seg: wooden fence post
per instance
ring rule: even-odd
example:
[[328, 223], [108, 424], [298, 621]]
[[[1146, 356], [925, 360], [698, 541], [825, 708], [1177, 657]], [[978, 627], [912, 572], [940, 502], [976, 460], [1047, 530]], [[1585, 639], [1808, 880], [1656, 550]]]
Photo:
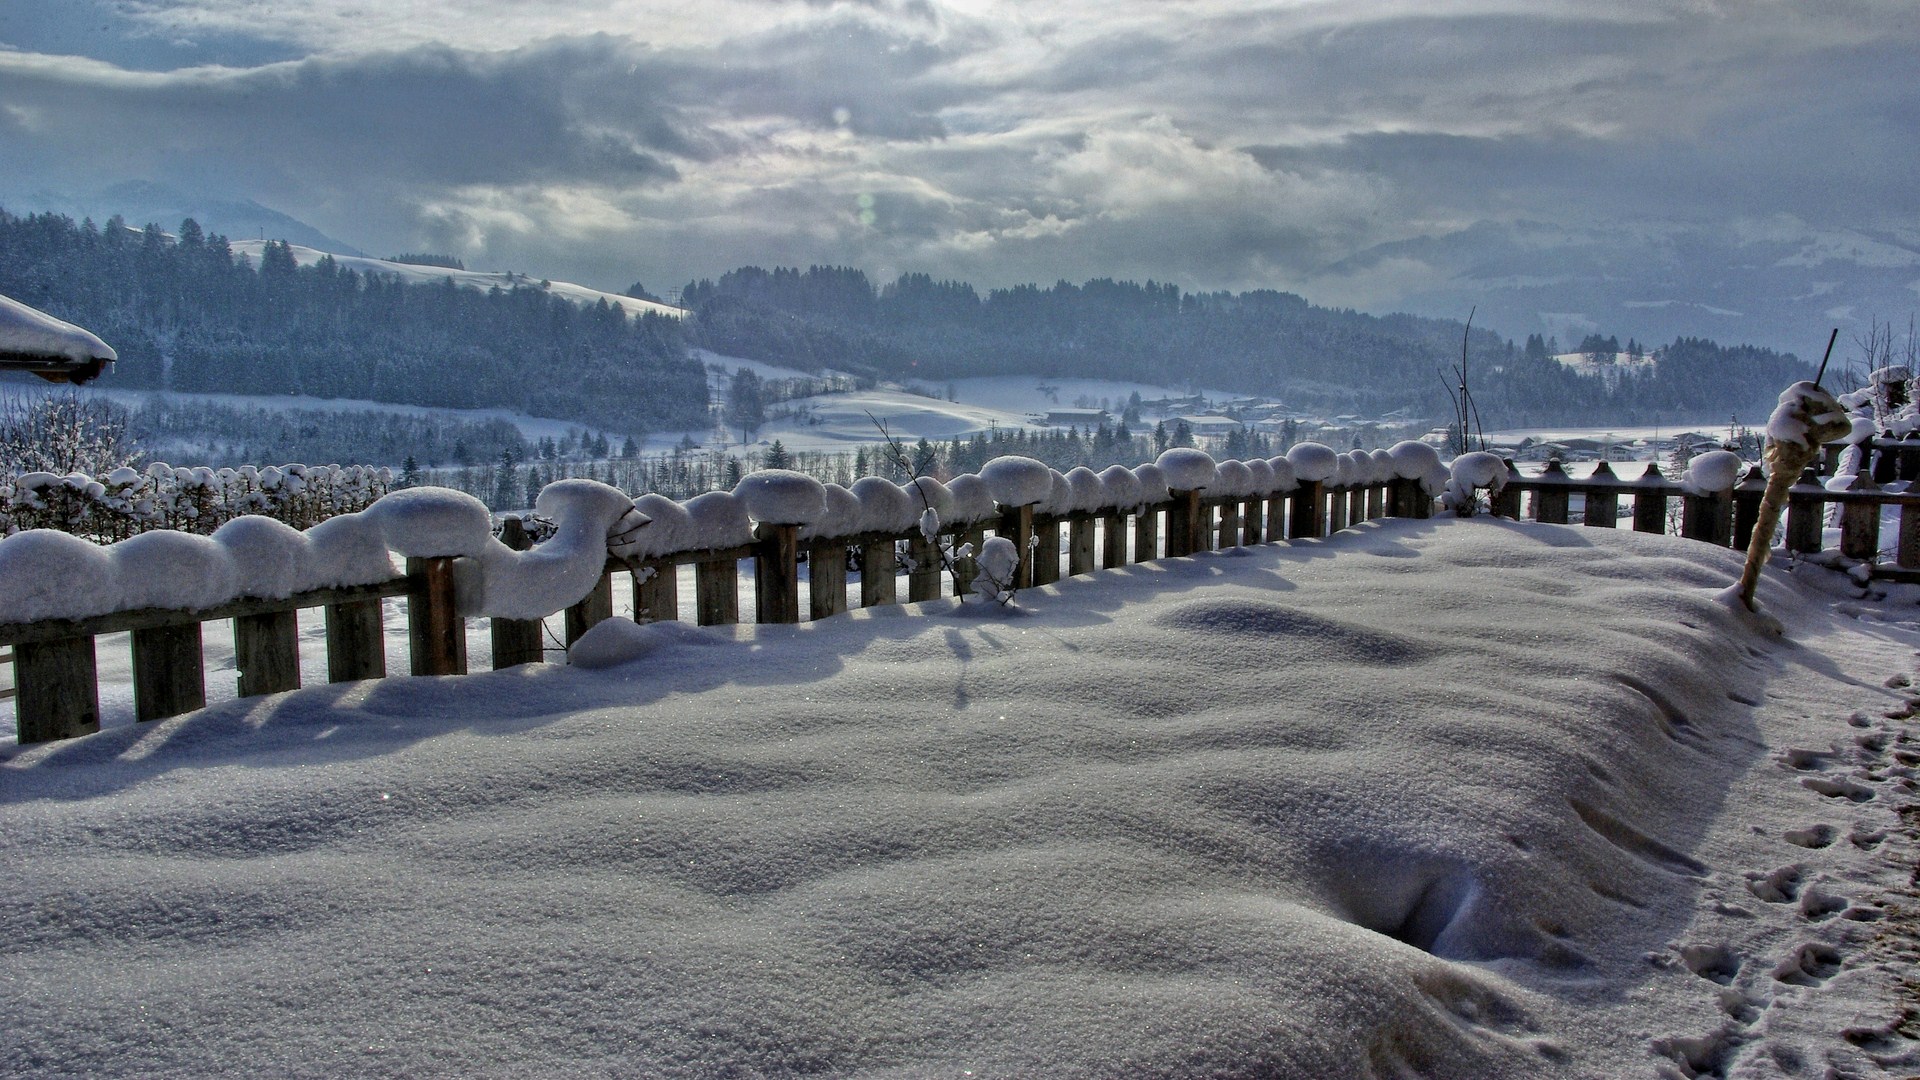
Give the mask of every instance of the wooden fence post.
[[[724, 558], [694, 563], [696, 625], [730, 625], [740, 623], [738, 578], [739, 570], [737, 558]], [[840, 567], [840, 579], [844, 587], [844, 555]], [[674, 569], [670, 567], [665, 570], [671, 574]]]
[[1764, 495], [1765, 479], [1761, 465], [1751, 465], [1744, 478], [1738, 482], [1734, 490], [1733, 528], [1731, 546], [1739, 550], [1744, 550], [1748, 547], [1759, 516], [1760, 503]]
[[1243, 500], [1242, 512], [1243, 518], [1243, 528], [1241, 544], [1245, 546], [1252, 546], [1262, 543], [1265, 532], [1264, 513], [1266, 502], [1264, 497], [1250, 497]]
[[1361, 485], [1351, 489], [1349, 498], [1348, 525], [1355, 525], [1367, 520], [1370, 490], [1367, 486]]
[[1016, 546], [1019, 556], [1014, 585], [1016, 589], [1032, 588], [1034, 582], [1033, 539], [1034, 535], [1033, 506], [1010, 507], [1001, 505], [998, 525], [995, 531], [997, 536], [1006, 538]]
[[[495, 670], [517, 665], [544, 662], [543, 620], [494, 618], [491, 621], [492, 665]], [[503, 519], [499, 540], [510, 550], [527, 551], [532, 545], [522, 520], [516, 515], [509, 515]]]
[[1533, 489], [1533, 516], [1536, 521], [1544, 523], [1567, 524], [1569, 520], [1570, 491], [1565, 483], [1570, 479], [1562, 463], [1555, 459], [1548, 459], [1538, 482], [1555, 486], [1541, 487]]
[[1724, 547], [1730, 545], [1732, 528], [1732, 494], [1729, 490], [1702, 494], [1688, 492], [1682, 495], [1682, 536]]
[[1290, 501], [1288, 494], [1276, 493], [1267, 498], [1265, 530], [1264, 539], [1268, 542], [1283, 542], [1287, 537], [1286, 520], [1287, 509]]
[[1071, 519], [1069, 523], [1068, 552], [1068, 575], [1080, 575], [1090, 573], [1095, 569], [1094, 540], [1095, 524], [1093, 518], [1083, 515]]
[[908, 576], [909, 602], [917, 603], [941, 598], [943, 569], [940, 546], [936, 540], [930, 540], [916, 531], [908, 540], [908, 552], [909, 568]]
[[1166, 540], [1166, 557], [1171, 558], [1188, 556], [1203, 548], [1202, 533], [1205, 521], [1201, 516], [1201, 498], [1199, 490], [1172, 490], [1167, 513]]
[[978, 553], [985, 538], [985, 529], [978, 526], [969, 526], [956, 536], [956, 549], [963, 547], [970, 549], [970, 554], [956, 557], [952, 571], [954, 596], [965, 596], [973, 593], [972, 584], [978, 573]]
[[195, 622], [183, 624], [133, 630], [130, 636], [136, 721], [144, 722], [161, 719], [203, 708], [206, 703], [204, 664], [202, 646], [202, 624]]
[[1822, 549], [1824, 538], [1824, 501], [1819, 496], [1825, 493], [1814, 465], [1809, 465], [1794, 486], [1789, 489], [1787, 516], [1786, 543], [1789, 550], [1796, 553], [1817, 553]]
[[[632, 576], [633, 605], [635, 621], [641, 623], [677, 621], [679, 617], [678, 565], [669, 559], [640, 566]], [[737, 591], [734, 604], [737, 609]]]
[[[329, 683], [383, 678], [386, 674], [386, 662], [383, 600], [372, 599], [324, 605], [324, 619]], [[539, 638], [535, 636], [536, 656]]]
[[755, 551], [756, 616], [758, 622], [766, 624], [791, 624], [799, 622], [797, 525], [761, 523], [756, 530], [758, 540]]
[[1901, 506], [1898, 527], [1898, 545], [1896, 553], [1896, 564], [1903, 569], [1920, 568], [1920, 504], [1906, 503]]
[[871, 607], [897, 603], [896, 573], [897, 565], [895, 542], [892, 538], [869, 539], [861, 544], [861, 607]]
[[[1876, 561], [1878, 556], [1881, 508], [1879, 502], [1862, 500], [1843, 503], [1841, 518], [1841, 554], [1847, 558], [1870, 562]], [[1869, 473], [1863, 471], [1857, 474], [1846, 490], [1850, 492], [1867, 493], [1877, 492], [1879, 488]]]
[[100, 730], [95, 638], [91, 636], [14, 645], [16, 726], [18, 743], [24, 744], [76, 737]]
[[[1489, 511], [1492, 516], [1520, 520], [1521, 512], [1521, 491], [1509, 482], [1496, 494], [1489, 492]], [[1513, 459], [1503, 459], [1509, 478], [1516, 478], [1521, 475]]]
[[1125, 515], [1109, 513], [1101, 518], [1102, 546], [1101, 567], [1112, 568], [1125, 565], [1128, 557], [1127, 535], [1128, 531]]
[[1325, 534], [1326, 512], [1325, 484], [1321, 481], [1300, 481], [1289, 498], [1289, 539], [1317, 538]]
[[565, 643], [569, 648], [593, 626], [612, 617], [612, 588], [611, 573], [604, 571], [597, 582], [585, 597], [565, 609], [564, 620]]
[[1158, 557], [1160, 505], [1155, 504], [1142, 505], [1134, 517], [1133, 561], [1137, 563], [1151, 561]]
[[297, 689], [301, 684], [299, 662], [296, 611], [288, 610], [236, 616], [232, 619], [235, 641], [235, 661], [238, 672], [238, 696], [245, 697], [268, 694]]
[[1644, 473], [1634, 484], [1633, 528], [1637, 532], [1664, 533], [1666, 529], [1667, 497], [1665, 489], [1665, 479], [1661, 473], [1658, 462], [1649, 462]]
[[1619, 492], [1617, 488], [1618, 478], [1608, 461], [1601, 460], [1587, 479], [1588, 486], [1584, 489], [1583, 524], [1590, 527], [1617, 528]]
[[416, 675], [454, 675], [467, 673], [467, 656], [464, 621], [457, 612], [452, 557], [410, 558], [406, 559], [406, 570], [412, 585], [408, 600], [409, 642], [412, 673]]
[[1347, 488], [1336, 486], [1327, 490], [1327, 503], [1326, 532], [1329, 536], [1346, 528], [1348, 523], [1347, 516], [1350, 504], [1349, 493]]
[[1059, 581], [1060, 575], [1061, 526], [1058, 519], [1049, 515], [1034, 522], [1033, 533], [1038, 540], [1032, 550], [1032, 584], [1036, 586], [1049, 584]]
[[1229, 498], [1219, 503], [1219, 515], [1216, 530], [1216, 550], [1223, 550], [1238, 546], [1241, 542], [1240, 499]]
[[809, 543], [807, 560], [809, 568], [809, 619], [818, 621], [847, 611], [847, 547], [842, 541], [814, 538]]

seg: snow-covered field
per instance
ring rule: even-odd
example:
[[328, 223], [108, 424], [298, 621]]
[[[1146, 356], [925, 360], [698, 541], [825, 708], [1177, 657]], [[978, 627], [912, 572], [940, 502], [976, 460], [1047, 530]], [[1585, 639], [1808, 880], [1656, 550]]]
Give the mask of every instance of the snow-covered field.
[[1771, 570], [1760, 595], [1789, 630], [1770, 638], [1712, 598], [1737, 573], [1737, 554], [1674, 538], [1476, 519], [1374, 522], [1329, 538], [1132, 566], [1021, 593], [1016, 609], [949, 600], [864, 611], [798, 627], [644, 628], [626, 664], [595, 671], [551, 665], [451, 679], [397, 678], [221, 704], [188, 717], [0, 754], [4, 1047], [0, 1070], [17, 1075], [1241, 1076], [1350, 1077], [1901, 1076], [1920, 1071], [1920, 1044], [1897, 1028], [1903, 966], [1883, 930], [1915, 853], [1895, 810], [1916, 805], [1910, 678], [1920, 630], [1912, 604], [1863, 601], [1818, 567]]

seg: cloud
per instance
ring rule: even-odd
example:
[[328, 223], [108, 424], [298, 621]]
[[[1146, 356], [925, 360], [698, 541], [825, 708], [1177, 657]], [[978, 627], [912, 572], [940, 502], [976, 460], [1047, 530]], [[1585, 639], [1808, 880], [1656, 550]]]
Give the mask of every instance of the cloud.
[[[1453, 265], [1418, 249], [1422, 236], [1485, 236], [1515, 277], [1537, 277], [1550, 257], [1509, 241], [1527, 221], [1669, 243], [1670, 227], [1775, 218], [1880, 237], [1920, 237], [1916, 149], [1920, 97], [1908, 72], [1920, 29], [1895, 0], [1775, 0], [1728, 10], [1693, 0], [1354, 0], [1342, 2], [1060, 0], [1043, 6], [993, 0], [707, 0], [698, 17], [652, 0], [431, 0], [371, 7], [357, 0], [144, 0], [94, 9], [121, 27], [105, 60], [0, 50], [0, 191], [150, 178], [255, 197], [370, 250], [454, 248], [473, 265], [500, 265], [617, 286], [711, 276], [740, 263], [836, 263], [968, 277], [986, 286], [1087, 276], [1158, 277], [1200, 288], [1320, 287], [1373, 305], [1434, 288]], [[231, 66], [170, 67], [138, 61], [138, 43], [166, 40], [174, 56], [232, 56]]]

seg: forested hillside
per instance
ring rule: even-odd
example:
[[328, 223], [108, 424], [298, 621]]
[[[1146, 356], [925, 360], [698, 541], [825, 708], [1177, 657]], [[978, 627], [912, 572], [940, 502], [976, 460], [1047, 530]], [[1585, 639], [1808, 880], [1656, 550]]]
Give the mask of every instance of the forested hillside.
[[299, 394], [451, 407], [506, 407], [624, 432], [699, 426], [706, 421], [705, 373], [690, 357], [679, 321], [650, 314], [633, 320], [610, 306], [581, 307], [531, 286], [485, 292], [445, 285], [412, 285], [339, 267], [330, 259], [299, 268], [285, 244], [269, 245], [258, 267], [233, 255], [225, 238], [207, 235], [189, 218], [174, 239], [153, 225], [136, 232], [115, 221], [102, 228], [58, 215], [14, 216], [0, 209], [0, 292], [95, 331], [120, 354], [110, 380], [121, 386], [260, 394]]
[[[818, 266], [807, 269], [745, 267], [682, 289], [696, 342], [718, 352], [813, 370], [828, 366], [894, 379], [940, 380], [975, 375], [1022, 373], [1056, 377], [1105, 377], [1273, 396], [1300, 408], [1378, 415], [1404, 408], [1416, 416], [1446, 417], [1452, 409], [1446, 388], [1460, 359], [1463, 323], [1404, 315], [1376, 316], [1315, 306], [1298, 296], [1274, 291], [1183, 293], [1175, 284], [1096, 281], [992, 290], [983, 297], [970, 285], [910, 273], [879, 289], [858, 269]], [[1571, 421], [1621, 423], [1738, 414], [1750, 423], [1763, 422], [1781, 388], [1809, 372], [1791, 355], [1684, 338], [1659, 351], [1652, 369], [1599, 378], [1577, 374], [1553, 360], [1543, 342], [1518, 346], [1491, 330], [1473, 330], [1468, 373], [1484, 421], [1497, 426]]]

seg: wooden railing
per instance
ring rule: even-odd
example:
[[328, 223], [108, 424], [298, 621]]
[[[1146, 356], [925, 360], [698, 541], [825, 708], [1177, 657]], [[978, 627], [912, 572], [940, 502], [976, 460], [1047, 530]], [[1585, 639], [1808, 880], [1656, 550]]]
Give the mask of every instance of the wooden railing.
[[[200, 611], [136, 610], [83, 619], [0, 625], [0, 646], [14, 649], [17, 731], [22, 744], [97, 732], [101, 724], [95, 640], [102, 635], [129, 632], [135, 719], [147, 722], [203, 708], [207, 701], [202, 626], [209, 621], [232, 619], [240, 697], [299, 688], [298, 613], [316, 608], [325, 612], [327, 677], [331, 683], [386, 676], [382, 603], [395, 598], [407, 604], [409, 671], [415, 675], [453, 675], [467, 672], [467, 621], [456, 613], [452, 558], [408, 559], [404, 574], [377, 585], [309, 592], [278, 600], [244, 599]], [[859, 607], [897, 603], [897, 576], [904, 571], [909, 603], [970, 593], [977, 569], [972, 558], [943, 558], [943, 546], [914, 531], [800, 539], [798, 527], [761, 525], [755, 542], [733, 548], [683, 551], [632, 561], [610, 558], [597, 586], [563, 613], [566, 645], [614, 613], [615, 578], [626, 577], [637, 622], [675, 620], [680, 615], [680, 567], [691, 566], [697, 624], [786, 623], [828, 618], [847, 610], [849, 557], [860, 565]], [[1002, 506], [998, 521], [947, 530], [941, 540], [979, 548], [988, 531], [1010, 538], [1024, 554], [1014, 586], [1046, 585], [1068, 575], [1211, 549], [1321, 536], [1374, 516], [1428, 516], [1432, 509], [1414, 481], [1349, 488], [1306, 482], [1289, 494], [1216, 499], [1199, 492], [1175, 492], [1170, 500], [1131, 511], [1046, 515]], [[543, 659], [543, 620], [489, 619], [495, 669]], [[752, 562], [756, 608], [744, 621], [738, 598], [741, 563]], [[528, 545], [519, 520], [508, 518], [500, 539], [519, 551]], [[799, 565], [803, 557], [810, 570], [803, 617]]]
[[[1675, 500], [1679, 506], [1678, 535], [1727, 547], [1746, 549], [1757, 521], [1765, 480], [1755, 465], [1728, 492], [1694, 494], [1662, 475], [1657, 463], [1649, 463], [1638, 477], [1621, 477], [1606, 463], [1600, 463], [1585, 477], [1576, 478], [1557, 462], [1549, 462], [1541, 476], [1512, 479], [1492, 501], [1493, 514], [1565, 525], [1570, 520], [1572, 497], [1580, 496], [1585, 526], [1614, 528], [1625, 518], [1636, 532], [1666, 532]], [[1787, 551], [1809, 555], [1822, 550], [1830, 507], [1838, 507], [1839, 554], [1871, 565], [1874, 577], [1920, 581], [1920, 494], [1888, 493], [1863, 472], [1852, 479], [1845, 490], [1828, 490], [1816, 468], [1810, 467], [1789, 491], [1783, 540]], [[1900, 508], [1890, 566], [1882, 558], [1882, 509]]]
[[[199, 709], [207, 702], [202, 625], [231, 618], [241, 697], [299, 688], [298, 613], [323, 610], [327, 677], [331, 683], [387, 676], [383, 602], [394, 598], [407, 604], [409, 672], [417, 676], [466, 673], [468, 621], [456, 612], [452, 558], [408, 559], [404, 573], [380, 584], [301, 593], [281, 600], [244, 599], [200, 611], [138, 610], [68, 621], [0, 624], [0, 648], [12, 647], [18, 739], [23, 743], [72, 737], [99, 730], [100, 714], [95, 642], [100, 635], [129, 632], [135, 718], [146, 722]], [[610, 558], [595, 588], [563, 612], [564, 640], [569, 646], [594, 625], [613, 616], [615, 579], [625, 577], [635, 621], [674, 621], [680, 614], [680, 567], [692, 567], [694, 619], [700, 626], [827, 619], [848, 610], [848, 561], [861, 565], [859, 607], [897, 603], [897, 576], [904, 570], [909, 603], [970, 593], [977, 571], [973, 558], [943, 558], [943, 546], [914, 531], [800, 539], [798, 527], [760, 525], [753, 543], [723, 549], [682, 551], [631, 561]], [[947, 530], [941, 541], [979, 547], [990, 529], [1024, 552], [1013, 586], [1046, 585], [1065, 576], [1217, 548], [1320, 537], [1375, 517], [1431, 517], [1434, 503], [1414, 480], [1355, 487], [1302, 482], [1289, 494], [1245, 498], [1208, 497], [1202, 492], [1173, 492], [1169, 500], [1135, 510], [1049, 515], [1003, 506], [996, 521]], [[1755, 469], [1727, 492], [1694, 495], [1649, 465], [1639, 477], [1620, 477], [1605, 463], [1579, 479], [1552, 463], [1542, 476], [1511, 479], [1491, 503], [1495, 515], [1566, 524], [1577, 495], [1585, 525], [1665, 533], [1676, 499], [1680, 535], [1724, 546], [1745, 547], [1757, 520], [1762, 481]], [[1791, 489], [1784, 540], [1789, 551], [1819, 552], [1829, 506], [1839, 506], [1842, 555], [1873, 563], [1876, 576], [1920, 579], [1920, 495], [1890, 494], [1863, 477], [1848, 491], [1829, 491], [1811, 472]], [[543, 660], [543, 620], [490, 619], [493, 668]], [[1881, 508], [1901, 508], [1893, 567], [1879, 562]], [[752, 562], [756, 609], [745, 620], [738, 600], [743, 562]], [[500, 539], [518, 550], [528, 546], [519, 520], [508, 518]], [[803, 617], [799, 563], [810, 566]]]

